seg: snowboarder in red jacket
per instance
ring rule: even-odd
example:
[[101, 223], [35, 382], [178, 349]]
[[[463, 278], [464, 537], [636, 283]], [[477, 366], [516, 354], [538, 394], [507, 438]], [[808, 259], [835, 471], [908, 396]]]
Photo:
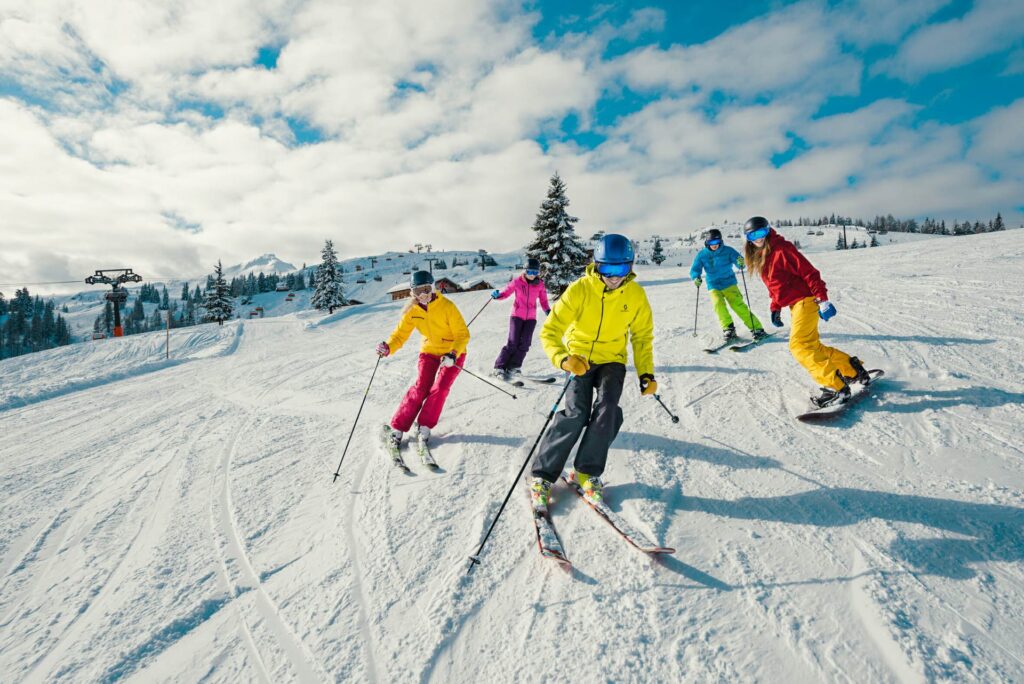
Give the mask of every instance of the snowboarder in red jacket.
[[796, 360], [803, 365], [821, 387], [821, 394], [811, 399], [818, 408], [847, 401], [851, 396], [849, 382], [870, 383], [870, 377], [859, 359], [821, 343], [818, 331], [818, 320], [829, 321], [836, 313], [836, 308], [828, 299], [828, 292], [819, 272], [794, 245], [777, 233], [765, 218], [756, 215], [747, 221], [744, 228], [746, 265], [750, 274], [759, 274], [769, 291], [771, 302], [771, 321], [777, 327], [782, 327], [781, 309], [788, 306], [791, 313], [790, 351]]

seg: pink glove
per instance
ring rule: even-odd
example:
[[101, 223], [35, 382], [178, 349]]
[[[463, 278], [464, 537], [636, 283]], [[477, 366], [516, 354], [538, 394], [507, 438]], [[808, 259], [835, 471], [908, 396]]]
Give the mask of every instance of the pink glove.
[[386, 342], [380, 342], [375, 349], [377, 354], [382, 357], [388, 357], [391, 351], [389, 346]]

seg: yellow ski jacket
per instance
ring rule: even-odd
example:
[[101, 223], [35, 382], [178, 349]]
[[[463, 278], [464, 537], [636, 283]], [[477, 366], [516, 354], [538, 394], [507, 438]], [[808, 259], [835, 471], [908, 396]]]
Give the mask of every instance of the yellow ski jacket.
[[627, 334], [632, 345], [634, 362], [638, 375], [653, 374], [653, 315], [643, 287], [637, 283], [635, 274], [630, 273], [619, 287], [612, 291], [608, 291], [592, 263], [586, 270], [586, 274], [571, 284], [554, 305], [541, 330], [540, 337], [544, 350], [555, 367], [560, 368], [563, 360], [571, 354], [583, 356], [592, 364], [615, 362], [627, 364]]
[[437, 355], [442, 355], [454, 350], [458, 356], [466, 352], [470, 334], [463, 317], [455, 304], [440, 293], [436, 293], [434, 298], [425, 308], [415, 301], [406, 308], [399, 323], [392, 332], [387, 342], [392, 354], [404, 345], [415, 327], [424, 338], [419, 352]]

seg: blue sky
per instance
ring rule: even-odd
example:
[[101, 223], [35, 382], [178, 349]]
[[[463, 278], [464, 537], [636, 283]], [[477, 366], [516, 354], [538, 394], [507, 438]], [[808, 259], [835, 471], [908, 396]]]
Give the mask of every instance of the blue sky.
[[505, 250], [521, 247], [552, 172], [561, 173], [583, 232], [614, 228], [636, 234], [686, 234], [713, 221], [762, 214], [778, 218], [830, 214], [987, 219], [999, 211], [1014, 226], [1024, 220], [1024, 5], [1006, 0], [851, 0], [844, 2], [511, 2], [507, 0], [392, 0], [380, 3], [340, 3], [329, 0], [178, 0], [134, 4], [130, 13], [111, 0], [56, 4], [15, 0], [0, 20], [0, 141], [7, 154], [0, 161], [0, 231], [6, 245], [0, 268], [11, 279], [38, 280], [74, 276], [103, 255], [162, 271], [205, 272], [216, 258], [231, 264], [268, 251], [297, 262], [312, 261], [328, 236], [349, 256], [420, 243]]

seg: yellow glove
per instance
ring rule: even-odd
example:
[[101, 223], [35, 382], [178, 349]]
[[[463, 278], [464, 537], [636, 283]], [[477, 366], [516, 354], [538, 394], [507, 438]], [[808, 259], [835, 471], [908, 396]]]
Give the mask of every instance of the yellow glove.
[[654, 395], [657, 391], [657, 383], [654, 378], [654, 376], [649, 374], [645, 374], [640, 377], [640, 389], [642, 395]]
[[582, 376], [589, 370], [590, 365], [585, 357], [578, 355], [570, 355], [563, 360], [561, 364], [562, 369], [571, 373], [576, 376]]

